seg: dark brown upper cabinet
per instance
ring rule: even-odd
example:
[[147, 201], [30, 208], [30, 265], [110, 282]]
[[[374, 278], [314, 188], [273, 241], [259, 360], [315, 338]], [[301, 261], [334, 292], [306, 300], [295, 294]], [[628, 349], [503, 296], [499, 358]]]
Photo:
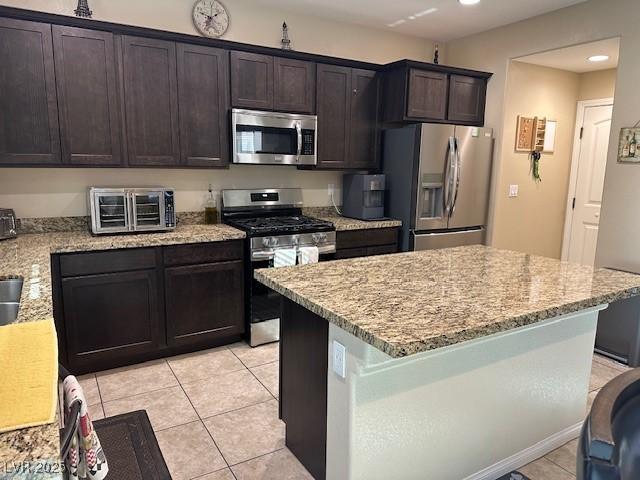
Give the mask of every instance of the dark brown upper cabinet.
[[311, 62], [259, 54], [231, 51], [231, 103], [233, 107], [310, 114], [315, 112], [315, 64]]
[[177, 44], [177, 66], [181, 161], [181, 165], [199, 167], [226, 167], [229, 161], [228, 118], [229, 100], [228, 77], [228, 51], [208, 47], [185, 44]]
[[420, 119], [424, 118], [442, 120], [446, 119], [447, 97], [447, 88], [448, 82], [446, 74], [415, 69], [410, 69], [409, 74], [409, 80], [407, 104], [407, 117]]
[[128, 163], [132, 166], [177, 166], [180, 162], [177, 79], [176, 70], [176, 48], [175, 43], [161, 40], [126, 36], [123, 39], [124, 89], [128, 144]]
[[484, 112], [487, 81], [492, 74], [444, 66], [427, 64], [405, 60], [388, 65], [383, 74], [383, 122], [395, 123], [402, 122], [454, 123], [463, 125], [482, 126], [484, 122]]
[[453, 122], [461, 122], [482, 125], [484, 122], [484, 118], [486, 91], [486, 80], [474, 77], [458, 75], [451, 75], [449, 87], [449, 105], [447, 119]]
[[59, 128], [51, 29], [51, 25], [27, 21], [0, 18], [0, 165], [58, 165], [61, 161]]
[[317, 113], [318, 119], [317, 142], [317, 168], [347, 168], [350, 136], [349, 131], [351, 112], [351, 84], [352, 80], [351, 73], [351, 68], [331, 65], [317, 64]]
[[272, 56], [235, 51], [231, 51], [231, 102], [233, 107], [272, 110], [274, 103], [273, 95], [274, 75], [274, 64]]
[[349, 156], [348, 168], [372, 169], [378, 167], [379, 151], [379, 134], [378, 121], [379, 99], [379, 83], [376, 72], [368, 70], [352, 69], [352, 89]]
[[317, 168], [326, 169], [371, 169], [377, 167], [378, 147], [378, 79], [374, 71], [322, 64], [318, 64], [317, 70], [318, 159]]
[[311, 114], [315, 112], [316, 70], [316, 66], [314, 63], [292, 59], [278, 57], [274, 57], [274, 111], [291, 112]]
[[121, 113], [119, 107], [114, 39], [112, 33], [99, 31], [54, 25], [53, 30], [53, 40], [55, 56], [56, 78], [63, 162], [74, 165], [98, 166], [103, 165], [117, 166], [123, 163], [121, 132]]

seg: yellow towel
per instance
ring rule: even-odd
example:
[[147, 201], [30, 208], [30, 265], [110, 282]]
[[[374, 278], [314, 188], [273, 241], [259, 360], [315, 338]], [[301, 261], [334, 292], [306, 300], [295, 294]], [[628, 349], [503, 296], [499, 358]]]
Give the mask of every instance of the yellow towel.
[[55, 420], [57, 397], [58, 353], [57, 348], [57, 339], [54, 323], [51, 319], [42, 321], [18, 323], [0, 327], [0, 367], [2, 371], [0, 385], [0, 432], [4, 432], [51, 423]]

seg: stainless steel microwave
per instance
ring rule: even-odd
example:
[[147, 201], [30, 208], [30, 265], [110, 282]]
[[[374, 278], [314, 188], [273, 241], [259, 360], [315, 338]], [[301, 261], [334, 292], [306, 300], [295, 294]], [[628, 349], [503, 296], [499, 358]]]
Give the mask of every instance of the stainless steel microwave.
[[172, 189], [162, 187], [152, 188], [100, 188], [94, 187], [89, 189], [89, 207], [91, 214], [91, 230], [93, 234], [103, 234], [152, 231], [165, 231], [175, 229], [176, 221], [174, 193]]
[[313, 115], [307, 115], [260, 111], [232, 109], [232, 121], [233, 163], [242, 164], [253, 164], [316, 165], [317, 136], [317, 117]]

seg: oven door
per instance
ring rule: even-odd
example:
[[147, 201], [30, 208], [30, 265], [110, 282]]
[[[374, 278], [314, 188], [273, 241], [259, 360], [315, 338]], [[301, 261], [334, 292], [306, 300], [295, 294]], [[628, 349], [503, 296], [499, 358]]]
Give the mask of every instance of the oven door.
[[[251, 262], [249, 268], [250, 280], [246, 283], [250, 286], [247, 316], [249, 316], [249, 344], [253, 347], [263, 344], [272, 342], [279, 341], [279, 327], [282, 304], [281, 306], [282, 296], [255, 279], [253, 273], [255, 269], [264, 268], [273, 268], [273, 255], [266, 254], [257, 256], [251, 255]], [[326, 261], [334, 258], [335, 248], [332, 253], [321, 253], [318, 261]]]
[[133, 229], [137, 231], [149, 231], [165, 229], [165, 215], [164, 192], [159, 190], [134, 190], [129, 192]]
[[132, 228], [129, 206], [129, 201], [127, 193], [124, 189], [104, 190], [93, 189], [90, 193], [91, 215], [91, 227], [94, 234], [116, 233], [121, 232], [129, 232]]
[[315, 116], [243, 110], [234, 109], [232, 115], [233, 163], [248, 164], [316, 165], [316, 126], [317, 122]]

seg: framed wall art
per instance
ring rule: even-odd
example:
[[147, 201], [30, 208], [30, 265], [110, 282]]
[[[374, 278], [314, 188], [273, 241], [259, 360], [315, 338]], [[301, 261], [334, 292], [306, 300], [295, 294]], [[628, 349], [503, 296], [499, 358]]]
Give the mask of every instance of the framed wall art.
[[618, 163], [640, 163], [640, 127], [635, 126], [633, 127], [622, 128], [620, 132], [618, 150]]

